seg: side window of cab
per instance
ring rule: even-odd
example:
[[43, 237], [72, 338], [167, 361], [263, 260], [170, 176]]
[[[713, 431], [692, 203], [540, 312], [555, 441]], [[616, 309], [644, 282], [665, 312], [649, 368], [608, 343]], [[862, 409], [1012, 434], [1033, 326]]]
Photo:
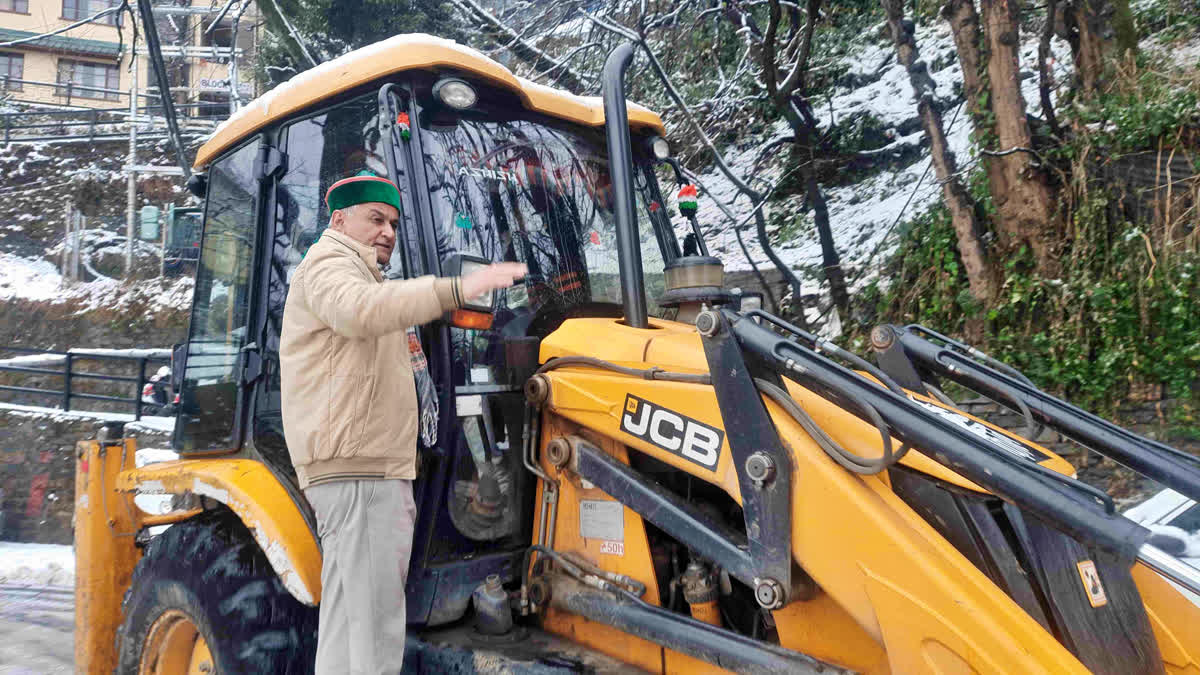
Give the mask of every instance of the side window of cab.
[[253, 273], [256, 244], [259, 183], [255, 174], [255, 162], [261, 141], [257, 138], [215, 162], [209, 170], [209, 183], [196, 279], [195, 299], [191, 313], [187, 354], [181, 389], [180, 411], [176, 426], [175, 447], [182, 452], [206, 452], [233, 449], [239, 444], [234, 435], [240, 376], [238, 369], [241, 353], [248, 340]]

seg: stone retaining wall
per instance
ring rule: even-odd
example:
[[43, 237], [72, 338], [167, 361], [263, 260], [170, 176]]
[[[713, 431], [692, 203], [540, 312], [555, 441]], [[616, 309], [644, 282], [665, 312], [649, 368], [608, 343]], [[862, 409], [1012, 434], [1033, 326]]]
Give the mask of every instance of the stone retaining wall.
[[[57, 411], [27, 411], [0, 407], [0, 520], [0, 540], [44, 543], [71, 544], [73, 540], [72, 524], [75, 474], [75, 443], [93, 437], [100, 422], [95, 416]], [[170, 447], [170, 435], [132, 424], [129, 431], [139, 438], [139, 447]]]

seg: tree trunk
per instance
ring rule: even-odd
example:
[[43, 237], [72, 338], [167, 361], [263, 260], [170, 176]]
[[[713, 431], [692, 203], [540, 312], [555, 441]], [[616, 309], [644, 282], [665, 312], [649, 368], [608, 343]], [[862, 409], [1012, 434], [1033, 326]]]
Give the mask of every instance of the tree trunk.
[[1060, 139], [1064, 136], [1056, 116], [1050, 92], [1052, 75], [1049, 62], [1051, 56], [1050, 45], [1054, 32], [1058, 11], [1057, 0], [1047, 0], [1046, 7], [1046, 20], [1040, 36], [1038, 52], [1039, 94], [1043, 116], [1050, 128], [1051, 134]]
[[845, 275], [835, 244], [831, 229], [827, 202], [816, 179], [816, 173], [810, 162], [803, 170], [807, 193], [806, 197], [814, 212], [814, 222], [817, 230], [822, 252], [823, 269], [830, 288], [831, 298], [838, 309], [844, 321], [849, 319], [850, 300]]
[[995, 119], [995, 147], [988, 149], [994, 152], [1005, 153], [996, 157], [1005, 189], [993, 193], [1002, 230], [1013, 247], [1022, 244], [1030, 246], [1043, 276], [1054, 277], [1058, 274], [1053, 197], [1044, 176], [1034, 163], [1032, 140], [1020, 87], [1019, 56], [1019, 26], [1015, 0], [981, 0], [982, 16], [988, 50], [987, 71], [991, 93], [990, 100]]
[[972, 116], [977, 135], [981, 133], [984, 127], [990, 127], [986, 120], [988, 107], [984, 98], [983, 68], [981, 49], [981, 32], [978, 15], [972, 0], [949, 0], [942, 10], [943, 16], [950, 24], [962, 73], [964, 92], [967, 102], [968, 112]]
[[792, 147], [792, 166], [799, 165], [801, 178], [805, 185], [807, 203], [812, 208], [822, 254], [822, 263], [832, 300], [843, 318], [849, 316], [849, 294], [844, 273], [832, 233], [827, 202], [816, 178], [816, 173], [813, 163], [813, 140], [817, 137], [809, 116], [802, 115], [795, 105], [789, 105], [784, 115], [793, 131], [796, 140]]
[[1067, 7], [1067, 20], [1069, 27], [1073, 29], [1072, 50], [1075, 58], [1077, 83], [1084, 97], [1092, 97], [1112, 70], [1112, 64], [1123, 59], [1137, 49], [1137, 36], [1128, 0], [1072, 0]]
[[[808, 203], [812, 207], [822, 252], [823, 265], [833, 301], [843, 317], [849, 316], [849, 294], [830, 226], [827, 203], [816, 179], [816, 173], [812, 163], [818, 137], [815, 119], [803, 94], [807, 77], [808, 60], [821, 0], [809, 0], [806, 7], [807, 18], [795, 62], [781, 82], [776, 41], [777, 33], [782, 14], [780, 0], [771, 0], [769, 10], [769, 23], [763, 35], [763, 47], [760, 57], [763, 68], [763, 82], [772, 102], [788, 122], [794, 137], [791, 160], [800, 168], [802, 178], [805, 182]], [[764, 247], [768, 245], [765, 236], [765, 227], [760, 227], [760, 238]]]
[[1043, 275], [1054, 278], [1059, 272], [1055, 243], [1053, 198], [1044, 177], [1033, 164], [1032, 141], [1020, 88], [1017, 47], [1019, 34], [1015, 11], [1010, 3], [1016, 0], [981, 0], [986, 31], [981, 31], [981, 20], [971, 0], [949, 0], [942, 13], [950, 23], [962, 68], [967, 105], [975, 126], [975, 140], [984, 155], [983, 162], [996, 212], [995, 220], [1000, 242], [1009, 254], [1025, 245], [1029, 246]]
[[992, 299], [995, 289], [994, 277], [981, 236], [982, 231], [976, 216], [974, 203], [958, 176], [955, 157], [948, 146], [940, 113], [933, 104], [933, 82], [924, 63], [919, 60], [919, 51], [914, 39], [912, 22], [903, 20], [903, 0], [882, 0], [897, 51], [898, 62], [909, 71], [911, 83], [918, 101], [918, 110], [925, 134], [930, 139], [931, 157], [956, 234], [958, 248], [967, 276], [972, 295], [980, 305], [986, 305]]

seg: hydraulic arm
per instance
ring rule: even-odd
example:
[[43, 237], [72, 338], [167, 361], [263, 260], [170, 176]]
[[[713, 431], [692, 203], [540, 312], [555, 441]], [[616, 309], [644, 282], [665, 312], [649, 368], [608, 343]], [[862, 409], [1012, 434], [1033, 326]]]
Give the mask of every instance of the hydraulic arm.
[[1074, 406], [1041, 390], [1022, 374], [972, 347], [918, 325], [902, 327], [886, 325], [877, 327], [872, 335], [872, 343], [884, 368], [916, 375], [919, 379], [914, 388], [923, 388], [938, 377], [943, 377], [1005, 405], [1132, 469], [1169, 487], [1194, 500], [1200, 501], [1200, 459], [1159, 442], [1140, 436]]

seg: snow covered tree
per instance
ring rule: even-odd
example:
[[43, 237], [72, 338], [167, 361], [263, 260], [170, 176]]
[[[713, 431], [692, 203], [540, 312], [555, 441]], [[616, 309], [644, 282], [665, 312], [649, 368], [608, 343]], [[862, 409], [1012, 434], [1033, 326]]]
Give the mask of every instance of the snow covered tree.
[[267, 38], [260, 53], [260, 65], [263, 79], [270, 81], [282, 80], [319, 62], [329, 60], [354, 49], [405, 33], [427, 33], [450, 39], [464, 39], [463, 24], [458, 20], [449, 4], [438, 0], [263, 0], [259, 5], [266, 21]]

